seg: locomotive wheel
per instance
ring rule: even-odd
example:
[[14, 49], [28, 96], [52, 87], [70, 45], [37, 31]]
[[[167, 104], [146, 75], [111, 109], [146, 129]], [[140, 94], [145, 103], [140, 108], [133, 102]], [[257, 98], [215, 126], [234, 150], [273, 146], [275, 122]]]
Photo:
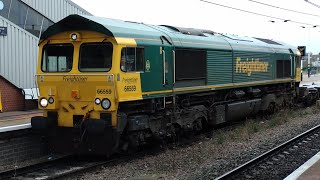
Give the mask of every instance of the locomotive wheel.
[[138, 150], [137, 139], [136, 135], [134, 134], [126, 134], [126, 136], [121, 139], [121, 141], [119, 149], [120, 153], [128, 154], [132, 154], [136, 152]]
[[193, 131], [197, 133], [201, 132], [203, 128], [202, 120], [203, 119], [200, 118], [196, 119], [193, 123]]
[[308, 107], [312, 105], [313, 104], [313, 100], [310, 96], [306, 96], [308, 97], [304, 100], [304, 105]]
[[131, 133], [125, 132], [122, 136], [120, 140], [119, 147], [119, 149], [120, 153], [129, 154], [133, 153], [138, 150], [138, 146], [137, 141], [138, 143], [137, 135], [135, 133]]
[[182, 132], [183, 132], [181, 128], [178, 124], [173, 124], [172, 128], [171, 130], [173, 134], [172, 139], [174, 142], [178, 142], [183, 134]]
[[277, 108], [276, 109], [276, 104], [273, 102], [269, 104], [268, 108], [264, 111], [264, 115], [266, 119], [271, 119], [271, 115], [275, 113]]

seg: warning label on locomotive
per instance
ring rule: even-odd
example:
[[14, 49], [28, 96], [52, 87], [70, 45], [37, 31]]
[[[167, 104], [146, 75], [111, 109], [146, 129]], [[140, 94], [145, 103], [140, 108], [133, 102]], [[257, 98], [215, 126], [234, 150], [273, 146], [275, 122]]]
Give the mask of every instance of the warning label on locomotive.
[[267, 62], [263, 62], [258, 58], [252, 58], [251, 60], [248, 58], [242, 62], [240, 57], [237, 57], [236, 59], [236, 63], [235, 67], [236, 69], [236, 73], [247, 73], [248, 76], [252, 76], [250, 75], [254, 72], [268, 72], [269, 63]]

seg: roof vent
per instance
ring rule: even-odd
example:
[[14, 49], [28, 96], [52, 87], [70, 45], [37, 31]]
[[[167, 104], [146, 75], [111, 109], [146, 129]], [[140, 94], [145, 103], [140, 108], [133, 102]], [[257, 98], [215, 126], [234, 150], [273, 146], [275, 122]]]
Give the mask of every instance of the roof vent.
[[276, 42], [269, 39], [259, 38], [254, 38], [257, 39], [263, 42], [270, 44], [279, 45], [283, 45], [281, 44]]
[[175, 31], [179, 32], [183, 34], [189, 35], [202, 36], [206, 36], [202, 33], [204, 33], [203, 30], [196, 29], [192, 28], [185, 28], [173, 26], [165, 25], [160, 25], [168, 28], [169, 28]]

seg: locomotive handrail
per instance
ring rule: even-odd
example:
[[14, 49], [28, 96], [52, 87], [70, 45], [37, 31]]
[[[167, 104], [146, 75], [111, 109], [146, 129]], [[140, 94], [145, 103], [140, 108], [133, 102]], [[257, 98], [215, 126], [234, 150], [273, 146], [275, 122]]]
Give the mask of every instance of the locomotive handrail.
[[173, 84], [175, 84], [176, 80], [176, 62], [175, 64], [176, 60], [175, 55], [175, 50], [172, 50], [173, 56]]
[[40, 95], [39, 88], [37, 80], [37, 76], [39, 76], [37, 73], [34, 77], [36, 78], [34, 78], [35, 80], [35, 85], [38, 90], [37, 91], [37, 97], [39, 98]]
[[114, 97], [116, 101], [117, 99], [117, 95], [116, 86], [114, 74], [108, 74], [112, 76], [112, 78], [113, 84], [112, 82], [114, 91]]
[[165, 63], [166, 59], [165, 58], [165, 50], [162, 50], [163, 58], [163, 86], [167, 85], [166, 84], [166, 70], [165, 65], [166, 67]]

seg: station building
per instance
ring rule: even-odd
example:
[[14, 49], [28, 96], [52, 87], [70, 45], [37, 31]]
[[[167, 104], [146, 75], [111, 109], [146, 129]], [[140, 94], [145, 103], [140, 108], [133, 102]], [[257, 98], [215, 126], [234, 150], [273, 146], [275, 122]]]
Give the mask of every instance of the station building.
[[38, 48], [39, 38], [44, 31], [52, 24], [71, 14], [91, 15], [91, 14], [70, 0], [0, 0], [0, 112], [23, 110], [30, 108], [30, 106], [36, 107], [36, 103], [32, 100], [25, 100], [28, 99], [37, 99], [37, 86], [35, 80], [38, 52]]

